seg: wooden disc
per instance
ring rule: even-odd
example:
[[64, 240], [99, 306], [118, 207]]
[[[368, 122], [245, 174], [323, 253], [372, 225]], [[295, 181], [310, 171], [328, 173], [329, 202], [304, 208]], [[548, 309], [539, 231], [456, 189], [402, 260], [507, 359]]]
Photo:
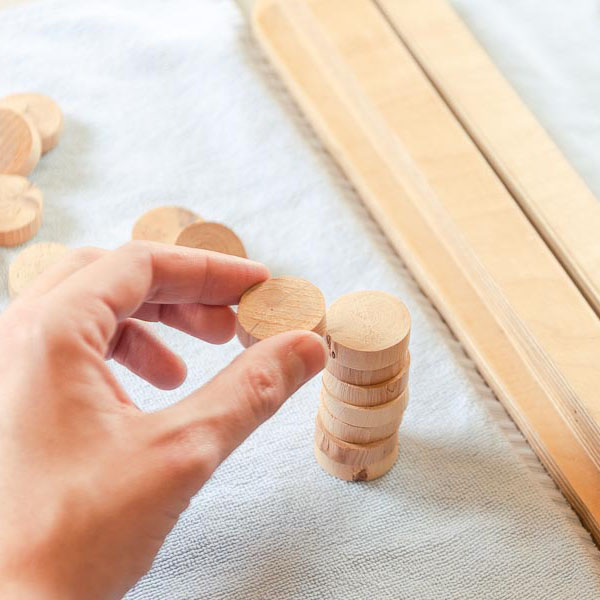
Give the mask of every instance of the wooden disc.
[[397, 431], [385, 439], [365, 444], [355, 444], [343, 441], [333, 436], [325, 430], [320, 418], [319, 414], [317, 414], [315, 425], [315, 444], [322, 452], [335, 462], [356, 466], [363, 466], [378, 462], [393, 451], [398, 442], [398, 435]]
[[37, 243], [28, 247], [21, 252], [17, 256], [10, 266], [9, 271], [9, 293], [11, 297], [17, 296], [39, 275], [49, 267], [58, 261], [63, 255], [69, 251], [69, 248], [59, 243]]
[[410, 330], [410, 316], [407, 308], [398, 298], [381, 291], [359, 291], [342, 296], [331, 305], [327, 312], [327, 332], [326, 339], [331, 358], [335, 359], [340, 365], [361, 370], [371, 370], [380, 369], [396, 362], [407, 352]]
[[389, 454], [379, 461], [363, 466], [357, 466], [340, 463], [333, 460], [328, 456], [315, 444], [314, 449], [317, 462], [328, 473], [340, 479], [347, 481], [370, 481], [381, 477], [391, 469], [397, 460], [399, 448], [397, 443], [390, 454]]
[[14, 246], [22, 243], [32, 238], [38, 232], [41, 222], [43, 205], [42, 194], [39, 188], [30, 183], [26, 178], [19, 175], [0, 175], [0, 246]]
[[189, 225], [181, 231], [176, 240], [177, 245], [219, 252], [243, 258], [248, 258], [243, 244], [236, 234], [229, 228], [219, 223], [209, 222], [197, 222]]
[[373, 406], [386, 403], [398, 396], [408, 386], [410, 360], [410, 356], [407, 352], [407, 359], [403, 363], [402, 370], [395, 376], [380, 383], [368, 385], [355, 385], [341, 380], [337, 378], [329, 371], [325, 369], [322, 376], [323, 385], [329, 394], [347, 403], [359, 406]]
[[382, 426], [391, 422], [398, 422], [401, 418], [407, 406], [409, 394], [407, 388], [396, 398], [384, 404], [367, 407], [357, 406], [343, 402], [327, 393], [323, 387], [321, 390], [321, 399], [330, 414], [340, 421], [358, 427], [375, 427]]
[[394, 377], [404, 370], [406, 359], [404, 357], [397, 362], [379, 369], [369, 370], [360, 370], [340, 365], [338, 361], [329, 357], [326, 364], [326, 370], [339, 380], [353, 385], [364, 386], [382, 383]]
[[38, 163], [41, 153], [41, 143], [39, 135], [32, 122], [29, 118], [10, 108], [0, 107], [0, 174], [28, 175]]
[[185, 227], [197, 221], [203, 221], [197, 214], [185, 208], [174, 206], [162, 206], [151, 210], [140, 217], [136, 222], [132, 231], [132, 239], [174, 244], [178, 236]]
[[325, 430], [338, 439], [352, 443], [361, 444], [365, 444], [387, 438], [395, 432], [399, 427], [401, 423], [403, 414], [395, 421], [391, 421], [383, 425], [372, 427], [358, 427], [344, 423], [335, 418], [327, 409], [322, 400], [319, 407], [319, 413], [321, 423]]
[[324, 336], [325, 330], [325, 300], [320, 290], [307, 280], [289, 276], [284, 276], [269, 279], [252, 287], [243, 294], [238, 307], [236, 331], [239, 339], [243, 346], [247, 347], [261, 340], [283, 332], [295, 330], [309, 330]]
[[41, 140], [41, 153], [44, 154], [56, 146], [58, 142], [63, 129], [63, 115], [61, 110], [57, 103], [52, 99], [44, 95], [36, 93], [21, 93], [8, 96], [0, 100], [0, 107], [8, 107], [30, 118], [38, 133]]

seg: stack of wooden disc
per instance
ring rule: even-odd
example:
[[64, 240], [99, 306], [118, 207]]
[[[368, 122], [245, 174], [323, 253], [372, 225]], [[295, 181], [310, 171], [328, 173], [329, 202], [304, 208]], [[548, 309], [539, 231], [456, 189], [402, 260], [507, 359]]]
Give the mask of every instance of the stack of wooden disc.
[[331, 305], [326, 316], [329, 357], [324, 375], [315, 433], [315, 455], [320, 465], [331, 474], [342, 479], [355, 481], [372, 480], [385, 474], [395, 463], [398, 453], [398, 431], [408, 400], [408, 387], [410, 316], [406, 307], [399, 299], [381, 291], [360, 291], [343, 296]]

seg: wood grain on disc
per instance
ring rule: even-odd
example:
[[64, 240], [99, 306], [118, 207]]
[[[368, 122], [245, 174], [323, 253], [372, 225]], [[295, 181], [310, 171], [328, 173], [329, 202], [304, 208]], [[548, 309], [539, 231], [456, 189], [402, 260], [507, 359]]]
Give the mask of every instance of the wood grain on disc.
[[40, 137], [41, 141], [41, 152], [44, 154], [56, 146], [58, 142], [63, 129], [63, 115], [61, 109], [53, 99], [41, 94], [35, 93], [20, 93], [8, 96], [0, 100], [0, 107], [8, 107], [30, 118]]
[[243, 244], [237, 235], [229, 228], [219, 223], [209, 222], [201, 222], [190, 224], [181, 231], [176, 240], [177, 245], [219, 252], [243, 258], [247, 258], [247, 254]]
[[348, 367], [339, 364], [339, 362], [330, 356], [327, 361], [326, 368], [333, 376], [341, 381], [356, 385], [363, 386], [382, 383], [396, 376], [403, 370], [406, 363], [406, 358], [402, 358], [395, 363], [379, 369], [367, 370], [361, 370]]
[[195, 213], [185, 208], [176, 206], [162, 206], [151, 210], [140, 217], [135, 224], [132, 231], [132, 239], [174, 244], [178, 236], [185, 227], [197, 221], [201, 221], [200, 217]]
[[17, 175], [0, 175], [0, 246], [14, 246], [22, 243], [32, 238], [37, 232], [41, 224], [43, 203], [41, 191], [24, 177]]
[[236, 332], [240, 341], [245, 348], [261, 340], [283, 332], [294, 330], [309, 330], [324, 336], [325, 330], [325, 300], [320, 290], [315, 285], [304, 279], [288, 276], [284, 276], [270, 279], [255, 285], [244, 293], [238, 307]]
[[28, 247], [21, 252], [17, 256], [10, 266], [9, 271], [9, 292], [11, 297], [17, 296], [44, 271], [59, 260], [63, 255], [69, 251], [68, 247], [58, 243], [37, 243]]
[[26, 116], [10, 108], [0, 107], [0, 174], [28, 175], [37, 164], [41, 155], [41, 142], [39, 134], [31, 120]]
[[380, 369], [398, 361], [407, 352], [410, 330], [410, 316], [407, 308], [398, 298], [381, 291], [359, 291], [342, 296], [331, 305], [327, 312], [327, 334], [326, 339], [331, 357], [341, 365], [360, 370], [369, 370]]

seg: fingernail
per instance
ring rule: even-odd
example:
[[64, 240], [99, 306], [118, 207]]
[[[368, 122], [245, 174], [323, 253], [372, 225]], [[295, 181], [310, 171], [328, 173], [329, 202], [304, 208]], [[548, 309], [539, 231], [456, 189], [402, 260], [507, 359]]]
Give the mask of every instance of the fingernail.
[[312, 332], [305, 332], [301, 338], [294, 342], [290, 349], [288, 356], [289, 366], [295, 377], [296, 382], [298, 386], [309, 380], [322, 370], [325, 365], [327, 354], [325, 343], [322, 337]]

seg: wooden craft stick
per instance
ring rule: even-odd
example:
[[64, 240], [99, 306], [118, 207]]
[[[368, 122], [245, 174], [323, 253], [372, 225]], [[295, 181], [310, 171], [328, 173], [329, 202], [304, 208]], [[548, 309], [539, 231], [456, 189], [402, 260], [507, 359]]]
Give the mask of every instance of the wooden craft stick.
[[132, 231], [132, 239], [174, 244], [182, 230], [188, 225], [197, 221], [202, 221], [198, 215], [192, 211], [182, 207], [176, 206], [162, 206], [151, 210], [140, 217], [136, 222]]
[[6, 107], [0, 107], [0, 174], [28, 175], [38, 163], [41, 153], [41, 142], [38, 132], [30, 119], [14, 110]]
[[326, 389], [322, 388], [321, 393], [321, 399], [330, 414], [337, 419], [347, 424], [359, 427], [375, 427], [382, 426], [390, 422], [398, 422], [407, 407], [409, 397], [408, 388], [403, 391], [398, 397], [384, 404], [366, 407], [362, 406], [357, 406], [346, 403], [330, 395]]
[[409, 375], [410, 355], [407, 351], [406, 359], [403, 363], [403, 368], [397, 375], [380, 383], [368, 385], [355, 385], [341, 380], [336, 377], [326, 368], [323, 372], [323, 385], [329, 394], [347, 403], [359, 406], [373, 406], [391, 401], [407, 388]]
[[327, 329], [326, 340], [330, 356], [340, 365], [363, 371], [381, 369], [399, 361], [405, 355], [408, 346], [410, 330], [410, 316], [406, 307], [398, 298], [381, 291], [358, 291], [341, 296], [327, 310]]
[[342, 382], [360, 386], [367, 386], [380, 384], [393, 378], [403, 371], [407, 361], [404, 357], [394, 364], [378, 369], [364, 371], [340, 365], [336, 360], [329, 357], [326, 364], [326, 369], [329, 373]]
[[361, 467], [378, 462], [391, 453], [398, 443], [398, 434], [395, 432], [387, 438], [366, 444], [354, 444], [343, 441], [333, 436], [325, 430], [317, 413], [315, 431], [315, 444], [322, 452], [335, 462], [351, 465], [357, 467]]
[[236, 256], [243, 258], [247, 258], [247, 254], [243, 244], [237, 235], [229, 228], [219, 223], [209, 222], [197, 222], [189, 225], [184, 228], [177, 237], [175, 244], [189, 247], [214, 251]]
[[295, 330], [309, 330], [324, 336], [325, 330], [325, 301], [321, 292], [316, 286], [304, 279], [288, 276], [269, 279], [254, 286], [245, 292], [241, 299], [238, 307], [236, 333], [243, 346], [247, 347], [261, 340], [283, 332]]
[[40, 228], [42, 217], [43, 201], [41, 191], [24, 177], [17, 175], [0, 175], [0, 246], [16, 246], [32, 238]]
[[396, 462], [398, 455], [398, 444], [393, 448], [392, 452], [379, 461], [363, 466], [357, 466], [336, 462], [329, 457], [315, 444], [314, 449], [317, 462], [328, 473], [340, 479], [347, 481], [370, 481], [379, 478], [389, 471]]
[[384, 439], [388, 437], [398, 430], [402, 420], [403, 412], [396, 420], [380, 425], [373, 427], [359, 427], [345, 423], [335, 418], [327, 409], [323, 401], [321, 400], [318, 412], [323, 428], [333, 436], [343, 441], [359, 444], [366, 444]]
[[55, 101], [47, 96], [37, 93], [19, 93], [5, 97], [0, 100], [0, 107], [6, 107], [14, 110], [30, 118], [40, 137], [41, 143], [41, 153], [45, 154], [57, 145], [63, 130], [63, 115], [61, 109]]

